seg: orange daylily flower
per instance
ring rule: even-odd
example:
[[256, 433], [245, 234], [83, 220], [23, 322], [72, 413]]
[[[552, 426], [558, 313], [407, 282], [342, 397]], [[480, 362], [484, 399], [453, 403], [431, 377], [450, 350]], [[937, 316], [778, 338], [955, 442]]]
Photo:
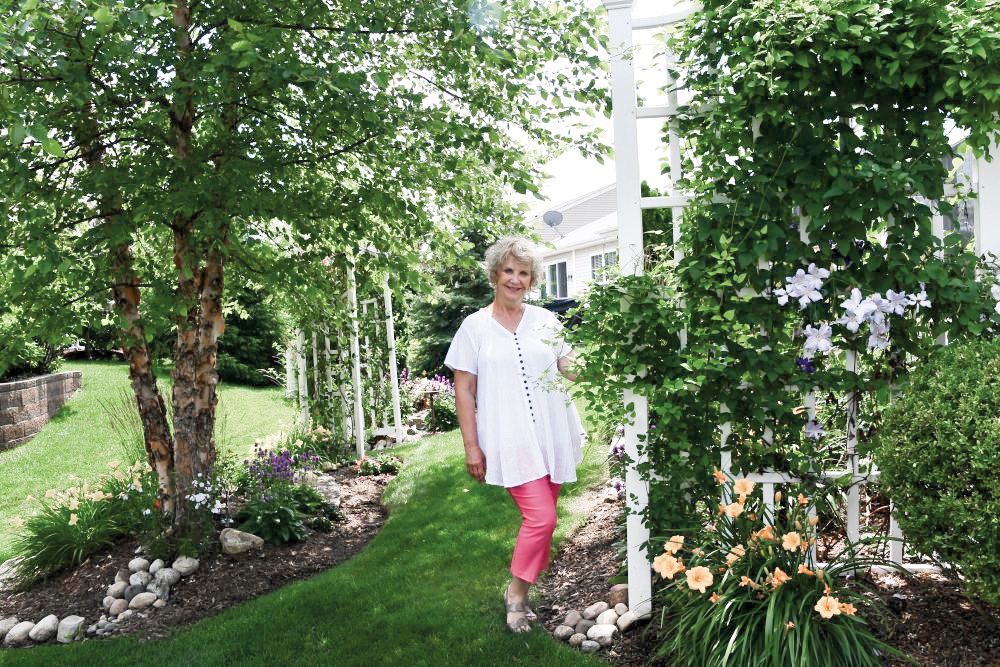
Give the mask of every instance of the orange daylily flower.
[[761, 540], [765, 540], [772, 541], [775, 539], [771, 525], [766, 525], [759, 531], [753, 532], [753, 537]]
[[735, 481], [733, 487], [733, 492], [742, 496], [744, 496], [752, 492], [755, 485], [754, 482], [745, 478], [740, 478]]
[[786, 629], [789, 630], [793, 629], [797, 626], [794, 622], [788, 621], [786, 624]]
[[738, 586], [743, 587], [749, 586], [754, 589], [758, 589], [759, 585], [748, 577], [744, 575], [741, 579]]
[[671, 553], [665, 553], [653, 559], [652, 567], [654, 571], [660, 574], [663, 579], [672, 579], [677, 574], [684, 571], [685, 567], [682, 561], [676, 558]]
[[685, 537], [682, 535], [676, 535], [669, 538], [664, 545], [664, 550], [669, 553], [676, 554], [682, 547]]
[[846, 603], [842, 602], [839, 606], [841, 612], [847, 615], [854, 615], [858, 612], [854, 605], [850, 603]]
[[804, 564], [799, 564], [797, 574], [803, 574], [811, 576], [815, 573]]
[[814, 608], [820, 615], [823, 619], [829, 619], [841, 613], [840, 602], [835, 598], [827, 595], [820, 598]]
[[703, 566], [698, 566], [687, 571], [686, 575], [688, 587], [692, 590], [697, 590], [702, 593], [706, 593], [706, 588], [712, 584], [714, 580], [714, 576], [708, 568]]
[[815, 527], [818, 523], [819, 521], [819, 517], [817, 516], [813, 516], [809, 518], [809, 523], [810, 525]]
[[731, 565], [737, 561], [737, 560], [745, 555], [745, 548], [741, 545], [735, 545], [726, 556], [726, 560], [727, 564]]
[[709, 599], [713, 604], [719, 600], [719, 596], [717, 592], [713, 592]]
[[782, 535], [782, 548], [788, 551], [795, 551], [802, 543], [801, 537], [798, 532], [792, 531]]
[[772, 588], [776, 589], [784, 583], [791, 580], [791, 577], [786, 573], [779, 567], [776, 567], [774, 571], [771, 584]]
[[714, 468], [713, 475], [719, 485], [726, 483], [726, 475], [721, 471]]
[[804, 506], [808, 504], [808, 499], [804, 495], [800, 493], [797, 498], [798, 502], [801, 506]]
[[737, 502], [724, 506], [723, 505], [723, 510], [728, 518], [735, 519], [742, 513], [744, 509], [744, 504]]

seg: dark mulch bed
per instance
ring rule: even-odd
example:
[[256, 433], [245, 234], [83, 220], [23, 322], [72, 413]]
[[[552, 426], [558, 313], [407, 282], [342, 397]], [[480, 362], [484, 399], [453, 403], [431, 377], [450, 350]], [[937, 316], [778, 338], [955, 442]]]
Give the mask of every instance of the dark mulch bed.
[[[165, 637], [174, 628], [197, 621], [294, 581], [322, 572], [355, 555], [375, 536], [387, 517], [379, 499], [391, 475], [355, 478], [346, 468], [334, 472], [344, 489], [343, 509], [347, 517], [330, 535], [310, 531], [306, 541], [283, 547], [266, 546], [262, 553], [234, 557], [219, 555], [204, 559], [199, 570], [176, 587], [167, 606], [143, 617], [136, 615], [121, 624], [122, 630], [148, 640]], [[957, 582], [935, 575], [917, 575], [907, 580], [897, 577], [882, 577], [878, 589], [887, 600], [895, 594], [902, 598], [880, 623], [887, 641], [926, 666], [1000, 666], [1000, 632], [989, 626], [961, 594]], [[540, 583], [538, 611], [547, 629], [552, 630], [570, 609], [580, 609], [606, 597], [612, 580], [621, 570], [623, 530], [620, 523], [621, 503], [606, 503], [596, 494], [583, 500], [590, 520], [562, 544], [549, 572]], [[128, 543], [74, 570], [24, 592], [0, 591], [0, 619], [12, 615], [35, 621], [52, 612], [62, 617], [74, 612], [94, 623], [101, 612], [102, 599], [117, 570], [133, 557], [136, 543]], [[619, 637], [604, 655], [611, 664], [626, 667], [654, 664], [649, 657], [655, 653], [657, 625], [655, 618]], [[988, 609], [996, 623], [1000, 623], [1000, 609]]]
[[[886, 642], [914, 658], [919, 665], [958, 667], [1000, 666], [1000, 608], [985, 608], [995, 623], [992, 628], [961, 593], [957, 582], [938, 575], [919, 574], [904, 580], [901, 576], [882, 576], [877, 581], [879, 594], [888, 602], [896, 593], [896, 599], [877, 623]], [[601, 504], [595, 507], [587, 524], [561, 545], [557, 557], [540, 587], [543, 601], [538, 610], [548, 630], [553, 630], [569, 609], [579, 609], [606, 598], [613, 577], [619, 574], [624, 554], [618, 552], [624, 539], [621, 504]], [[657, 618], [654, 608], [654, 618], [643, 626], [631, 630], [624, 637], [620, 636], [605, 655], [610, 663], [624, 667], [670, 663], [650, 661], [656, 647]], [[901, 661], [892, 661], [893, 666], [907, 664]]]
[[[334, 524], [334, 530], [328, 534], [311, 531], [303, 542], [280, 547], [265, 545], [263, 551], [233, 556], [219, 554], [202, 559], [199, 569], [173, 588], [168, 604], [163, 608], [151, 610], [145, 617], [135, 614], [120, 624], [122, 632], [136, 635], [146, 640], [166, 637], [172, 629], [211, 616], [240, 603], [279, 588], [295, 580], [304, 579], [328, 569], [354, 556], [373, 538], [385, 522], [387, 514], [380, 497], [392, 475], [355, 477], [347, 466], [331, 473], [341, 485], [343, 492], [342, 509], [347, 517], [345, 521]], [[94, 623], [103, 612], [102, 601], [119, 568], [125, 567], [134, 554], [138, 543], [130, 540], [111, 552], [94, 558], [73, 571], [57, 576], [26, 591], [0, 591], [0, 619], [16, 614], [20, 619], [37, 621], [49, 614], [55, 614], [61, 618], [74, 613]]]

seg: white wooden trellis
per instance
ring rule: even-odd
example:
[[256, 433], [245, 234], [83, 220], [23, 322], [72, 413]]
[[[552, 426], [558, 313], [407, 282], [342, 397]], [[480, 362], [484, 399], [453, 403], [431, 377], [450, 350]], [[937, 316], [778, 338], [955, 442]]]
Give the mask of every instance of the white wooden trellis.
[[[690, 197], [676, 190], [676, 182], [680, 175], [680, 143], [673, 126], [668, 126], [669, 189], [666, 197], [641, 197], [637, 123], [640, 118], [669, 118], [677, 106], [676, 91], [668, 94], [667, 105], [640, 108], [637, 103], [633, 53], [633, 31], [662, 28], [682, 20], [698, 9], [694, 6], [662, 16], [633, 19], [632, 12], [635, 0], [601, 0], [609, 14], [613, 119], [615, 143], [620, 267], [622, 276], [642, 275], [643, 249], [641, 211], [645, 208], [671, 208], [673, 215], [675, 248], [680, 236], [681, 214]], [[649, 541], [649, 531], [640, 518], [648, 504], [648, 485], [636, 469], [648, 459], [637, 448], [648, 432], [648, 406], [645, 398], [627, 390], [623, 401], [634, 406], [634, 422], [626, 425], [622, 440], [631, 463], [626, 471], [626, 483], [629, 607], [641, 616], [651, 612], [651, 587], [650, 566], [643, 545]], [[1000, 255], [1000, 161], [1000, 157], [990, 162], [976, 160], [974, 194], [975, 248], [977, 253]], [[824, 479], [834, 479], [850, 474], [852, 481], [848, 497], [848, 537], [856, 540], [860, 535], [859, 481], [877, 478], [877, 472], [861, 475], [856, 449], [857, 439], [856, 428], [857, 398], [851, 395], [848, 402], [846, 469], [820, 472]], [[774, 485], [798, 481], [786, 474], [767, 470], [747, 477], [762, 484], [765, 501], [773, 504]], [[903, 563], [903, 543], [894, 512], [890, 512], [890, 537], [898, 538], [891, 543], [890, 559], [898, 563]], [[723, 451], [721, 464], [725, 471], [731, 470], [731, 453], [724, 448], [733, 424], [720, 415]], [[810, 391], [803, 397], [811, 418], [815, 415], [815, 395]], [[847, 352], [846, 361], [849, 369], [856, 371], [856, 355]], [[937, 218], [934, 231], [943, 234], [943, 223]], [[1000, 156], [998, 145], [991, 146], [991, 155]], [[686, 332], [681, 332], [681, 345], [686, 345]], [[668, 75], [672, 54], [667, 53]], [[680, 259], [680, 249], [675, 249], [675, 258]], [[723, 404], [723, 414], [729, 411]]]
[[[359, 458], [364, 455], [365, 435], [364, 410], [361, 380], [362, 367], [358, 304], [353, 261], [347, 267], [349, 288], [346, 296], [351, 309], [350, 345], [337, 344], [337, 349], [332, 349], [330, 332], [323, 330], [323, 345], [319, 341], [320, 328], [312, 333], [311, 349], [313, 369], [319, 369], [319, 354], [324, 356], [326, 390], [330, 395], [340, 393], [344, 426], [350, 425], [351, 431], [346, 434], [354, 438]], [[298, 396], [300, 412], [299, 423], [303, 429], [310, 425], [307, 341], [305, 332], [298, 330], [295, 340], [288, 345], [285, 354], [286, 373], [285, 382], [286, 397]], [[401, 442], [404, 432], [402, 423], [392, 295], [388, 273], [383, 278], [383, 299], [385, 310], [386, 347], [389, 358], [388, 370], [395, 442]], [[353, 410], [347, 406], [348, 390], [346, 386], [335, 387], [331, 364], [335, 362], [342, 364], [351, 363]], [[320, 378], [317, 371], [314, 375], [314, 389], [318, 398], [320, 392]], [[369, 354], [371, 347], [366, 335], [365, 352]], [[375, 299], [369, 299], [361, 304], [367, 306], [375, 303]], [[371, 415], [374, 427], [377, 416], [374, 409]], [[373, 372], [366, 364], [367, 374], [370, 380]]]

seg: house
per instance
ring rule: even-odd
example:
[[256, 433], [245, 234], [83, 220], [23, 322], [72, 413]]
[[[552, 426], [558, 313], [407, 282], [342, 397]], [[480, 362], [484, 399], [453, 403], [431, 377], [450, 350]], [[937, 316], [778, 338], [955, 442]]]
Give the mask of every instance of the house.
[[617, 187], [612, 184], [583, 195], [567, 202], [538, 211], [526, 219], [526, 224], [537, 232], [541, 239], [543, 275], [538, 296], [543, 300], [573, 300], [592, 282], [603, 280], [608, 271], [617, 265], [618, 250], [617, 217]]

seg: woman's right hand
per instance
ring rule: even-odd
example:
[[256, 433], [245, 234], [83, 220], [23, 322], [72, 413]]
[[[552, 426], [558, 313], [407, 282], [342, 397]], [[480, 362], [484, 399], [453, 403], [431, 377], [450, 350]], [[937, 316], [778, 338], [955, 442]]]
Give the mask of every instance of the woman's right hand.
[[485, 481], [486, 467], [485, 458], [481, 449], [476, 445], [466, 448], [466, 461], [468, 474], [481, 483]]

